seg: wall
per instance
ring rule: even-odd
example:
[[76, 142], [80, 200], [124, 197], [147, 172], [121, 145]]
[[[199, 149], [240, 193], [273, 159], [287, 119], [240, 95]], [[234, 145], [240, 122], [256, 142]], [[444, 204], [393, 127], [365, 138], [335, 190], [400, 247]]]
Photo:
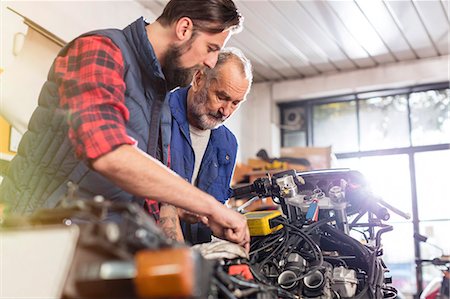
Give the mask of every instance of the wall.
[[23, 45], [20, 51], [9, 65], [5, 67], [5, 71], [1, 76], [2, 87], [0, 109], [0, 114], [22, 134], [26, 131], [28, 124], [30, 118], [37, 105], [37, 99], [43, 83], [45, 82], [49, 67], [54, 58], [62, 47], [37, 31], [29, 27], [24, 38]]
[[279, 156], [280, 143], [279, 114], [278, 103], [295, 101], [344, 94], [388, 88], [395, 88], [428, 83], [450, 81], [450, 56], [441, 56], [441, 57], [398, 63], [367, 69], [300, 80], [296, 80], [272, 83], [260, 83], [253, 86], [247, 101], [227, 124], [238, 137], [240, 148], [238, 160], [245, 163], [249, 157], [254, 157], [258, 149], [265, 148], [271, 156]]
[[[1, 75], [1, 91], [0, 114], [21, 133], [25, 132], [30, 116], [37, 104], [37, 98], [41, 87], [46, 78], [47, 72], [54, 58], [60, 47], [41, 34], [25, 25], [19, 14], [37, 24], [41, 27], [67, 42], [71, 40], [80, 34], [94, 29], [114, 27], [115, 28], [122, 28], [141, 16], [152, 20], [156, 17], [136, 1], [10, 1], [2, 1], [0, 5], [1, 25], [1, 38], [0, 67], [3, 71]], [[12, 8], [17, 14], [7, 8]]]
[[80, 34], [91, 30], [103, 28], [123, 28], [142, 15], [152, 21], [156, 16], [136, 1], [2, 1], [2, 6], [7, 6], [12, 8], [18, 12], [64, 40], [69, 41]]
[[450, 56], [441, 56], [441, 57], [410, 61], [388, 64], [383, 66], [339, 74], [335, 74], [321, 77], [301, 80], [289, 81], [274, 84], [273, 93], [273, 100], [276, 102], [286, 102], [295, 100], [321, 97], [339, 94], [344, 94], [388, 88], [396, 88], [421, 84], [448, 81], [449, 79]]

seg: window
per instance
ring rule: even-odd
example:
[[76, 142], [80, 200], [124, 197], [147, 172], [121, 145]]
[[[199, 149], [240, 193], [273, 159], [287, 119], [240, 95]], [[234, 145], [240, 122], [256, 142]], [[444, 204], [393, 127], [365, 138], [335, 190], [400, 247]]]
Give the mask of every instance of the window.
[[408, 110], [407, 95], [395, 95], [397, 96], [377, 97], [371, 98], [360, 102], [359, 110], [361, 133], [360, 131], [361, 145], [361, 150], [368, 150], [392, 148], [409, 146]]
[[350, 101], [348, 102], [340, 102], [313, 106], [313, 138], [315, 146], [322, 147], [333, 145], [333, 149], [338, 152], [358, 151], [358, 140], [356, 110], [356, 101]]
[[442, 150], [433, 152], [435, 151], [417, 153], [414, 155], [416, 172], [417, 198], [418, 202], [419, 218], [423, 220], [448, 219], [450, 224], [450, 200], [449, 196], [450, 192], [449, 186], [450, 154], [450, 150]]
[[420, 92], [415, 92], [410, 95], [411, 116], [412, 130], [411, 134], [413, 145], [424, 145], [444, 143], [450, 143], [450, 89], [445, 89], [443, 90], [431, 90]]
[[[450, 255], [450, 244], [448, 240], [448, 227], [450, 227], [450, 205], [448, 185], [448, 172], [450, 168], [450, 94], [449, 81], [439, 84], [424, 86], [416, 86], [395, 90], [383, 90], [360, 94], [355, 94], [298, 102], [297, 106], [305, 110], [305, 126], [300, 143], [282, 131], [282, 145], [294, 146], [331, 146], [338, 159], [336, 167], [346, 167], [361, 171], [370, 183], [373, 192], [395, 207], [413, 216], [409, 221], [391, 212], [389, 223], [394, 226], [394, 231], [382, 235], [386, 262], [391, 271], [394, 284], [404, 296], [409, 298], [421, 292], [423, 285], [441, 274], [434, 266], [425, 265], [416, 270], [415, 259], [431, 259], [444, 253]], [[429, 238], [425, 244], [413, 239], [413, 233], [419, 233]], [[290, 102], [290, 110], [297, 107]], [[280, 105], [282, 116], [285, 107]]]
[[284, 146], [287, 147], [301, 146], [304, 147], [306, 146], [306, 132], [304, 131], [294, 131], [292, 132], [288, 131], [284, 133]]

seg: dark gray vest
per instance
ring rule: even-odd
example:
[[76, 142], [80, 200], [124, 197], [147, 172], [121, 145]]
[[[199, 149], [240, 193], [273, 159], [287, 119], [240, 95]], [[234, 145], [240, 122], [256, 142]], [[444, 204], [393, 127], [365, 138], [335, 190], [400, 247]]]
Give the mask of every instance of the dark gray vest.
[[[67, 111], [63, 111], [59, 106], [58, 84], [55, 79], [53, 65], [40, 94], [38, 106], [31, 117], [28, 128], [21, 141], [18, 152], [10, 164], [9, 170], [0, 187], [0, 201], [6, 203], [8, 211], [22, 214], [31, 212], [40, 207], [54, 207], [67, 190], [67, 182], [71, 181], [79, 186], [79, 196], [90, 197], [101, 194], [107, 199], [115, 201], [133, 201], [142, 205], [144, 200], [126, 192], [113, 184], [103, 176], [90, 169], [85, 161], [78, 160], [75, 156], [73, 146], [68, 138]], [[91, 32], [83, 35], [102, 35], [111, 39], [121, 50], [124, 62], [124, 80], [126, 84], [125, 101], [131, 117], [126, 125], [127, 133], [136, 140], [140, 149], [167, 164], [167, 150], [170, 138], [170, 124], [165, 122], [161, 123], [161, 119], [162, 107], [167, 94], [165, 79], [152, 47], [148, 40], [145, 28], [146, 24], [142, 18], [122, 30], [110, 29]], [[70, 43], [57, 55], [64, 55]], [[162, 118], [170, 119], [170, 116]]]

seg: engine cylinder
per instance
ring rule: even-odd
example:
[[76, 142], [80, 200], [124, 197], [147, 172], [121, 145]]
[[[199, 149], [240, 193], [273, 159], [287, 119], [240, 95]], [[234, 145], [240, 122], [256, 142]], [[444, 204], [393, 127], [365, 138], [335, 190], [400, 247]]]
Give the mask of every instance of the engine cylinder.
[[281, 273], [278, 278], [278, 284], [284, 289], [285, 289], [289, 290], [294, 288], [298, 285], [298, 281], [295, 281], [291, 283], [286, 284], [287, 282], [297, 278], [297, 276], [295, 272], [290, 270], [286, 270]]
[[324, 281], [324, 277], [323, 273], [319, 271], [315, 271], [315, 272], [308, 276], [304, 278], [303, 282], [305, 287], [311, 290], [316, 290], [323, 287]]

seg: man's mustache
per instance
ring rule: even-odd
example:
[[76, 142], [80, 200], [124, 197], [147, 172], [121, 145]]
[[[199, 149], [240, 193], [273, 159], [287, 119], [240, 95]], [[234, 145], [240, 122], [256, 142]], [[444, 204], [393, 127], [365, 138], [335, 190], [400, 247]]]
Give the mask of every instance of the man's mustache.
[[214, 117], [217, 120], [222, 122], [226, 120], [228, 118], [221, 113], [219, 112], [216, 113], [210, 113], [210, 116]]

